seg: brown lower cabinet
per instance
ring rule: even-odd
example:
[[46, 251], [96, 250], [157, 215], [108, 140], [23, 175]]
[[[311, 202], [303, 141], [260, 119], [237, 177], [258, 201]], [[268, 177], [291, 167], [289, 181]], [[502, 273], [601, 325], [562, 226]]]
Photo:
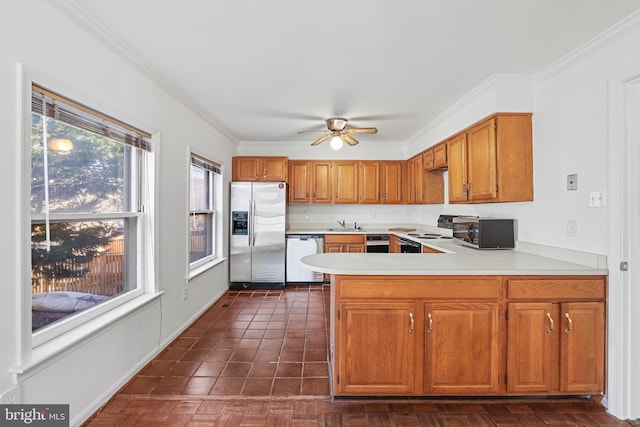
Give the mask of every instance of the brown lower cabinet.
[[366, 236], [363, 232], [358, 234], [325, 234], [324, 241], [324, 253], [364, 253], [366, 250]]
[[337, 275], [332, 278], [332, 321], [331, 326], [333, 393], [337, 396], [387, 396], [466, 395], [473, 396], [598, 394], [604, 392], [604, 345], [606, 276], [367, 276]]

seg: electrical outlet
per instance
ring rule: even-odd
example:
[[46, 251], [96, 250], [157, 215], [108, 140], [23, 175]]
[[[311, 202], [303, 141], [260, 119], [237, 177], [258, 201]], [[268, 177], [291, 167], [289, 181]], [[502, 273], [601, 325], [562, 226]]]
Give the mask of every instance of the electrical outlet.
[[8, 390], [1, 394], [0, 395], [0, 404], [16, 404], [20, 403], [21, 394], [21, 390], [19, 385], [15, 385]]
[[575, 220], [567, 220], [567, 228], [566, 232], [567, 236], [573, 237], [577, 237], [577, 221]]
[[589, 195], [589, 207], [604, 207], [605, 205], [605, 197], [604, 192], [600, 191], [598, 192], [591, 192]]
[[571, 191], [579, 189], [578, 188], [578, 174], [570, 174], [568, 175], [567, 176], [567, 190]]
[[185, 300], [185, 302], [188, 298], [188, 287], [185, 286], [183, 289], [183, 300]]

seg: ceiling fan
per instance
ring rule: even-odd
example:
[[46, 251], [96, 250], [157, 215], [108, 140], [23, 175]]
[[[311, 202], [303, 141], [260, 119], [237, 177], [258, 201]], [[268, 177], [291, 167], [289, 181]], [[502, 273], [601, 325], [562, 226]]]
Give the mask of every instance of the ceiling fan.
[[297, 133], [299, 134], [315, 132], [322, 132], [326, 134], [314, 141], [310, 146], [316, 146], [328, 139], [331, 138], [331, 147], [336, 150], [340, 149], [344, 140], [348, 145], [353, 146], [359, 143], [351, 134], [375, 134], [379, 131], [376, 127], [360, 128], [346, 128], [348, 120], [340, 117], [332, 117], [325, 120], [327, 126], [327, 130], [317, 131], [301, 131]]

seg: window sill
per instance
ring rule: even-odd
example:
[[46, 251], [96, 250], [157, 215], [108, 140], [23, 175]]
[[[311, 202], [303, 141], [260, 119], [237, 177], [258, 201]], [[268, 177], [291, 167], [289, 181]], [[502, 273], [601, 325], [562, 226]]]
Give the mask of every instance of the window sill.
[[124, 318], [136, 312], [160, 298], [163, 292], [151, 294], [145, 294], [119, 306], [102, 315], [97, 317], [74, 329], [42, 344], [32, 350], [30, 360], [26, 361], [17, 367], [12, 368], [10, 372], [16, 375], [18, 382], [28, 378], [47, 366], [80, 346], [89, 339], [93, 338], [97, 333], [110, 327]]
[[197, 267], [190, 269], [188, 277], [187, 282], [218, 265], [226, 261], [226, 256], [221, 258], [217, 258]]

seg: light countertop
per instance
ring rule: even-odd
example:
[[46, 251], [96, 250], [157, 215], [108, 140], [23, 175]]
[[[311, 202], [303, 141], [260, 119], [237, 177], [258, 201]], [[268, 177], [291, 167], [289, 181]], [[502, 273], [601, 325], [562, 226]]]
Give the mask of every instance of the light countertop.
[[[329, 253], [312, 255], [304, 257], [300, 260], [311, 270], [331, 274], [368, 275], [608, 275], [607, 269], [565, 261], [555, 256], [553, 258], [514, 249], [505, 249], [493, 250], [469, 248], [449, 239], [423, 240], [413, 238], [405, 232], [391, 232], [382, 228], [378, 230], [366, 229], [367, 233], [388, 233], [411, 239], [445, 253], [422, 253], [418, 254], [406, 253]], [[417, 232], [434, 232], [450, 236], [450, 230], [433, 227], [420, 227]], [[330, 234], [317, 228], [315, 232], [321, 234]], [[304, 233], [297, 228], [297, 233]]]

